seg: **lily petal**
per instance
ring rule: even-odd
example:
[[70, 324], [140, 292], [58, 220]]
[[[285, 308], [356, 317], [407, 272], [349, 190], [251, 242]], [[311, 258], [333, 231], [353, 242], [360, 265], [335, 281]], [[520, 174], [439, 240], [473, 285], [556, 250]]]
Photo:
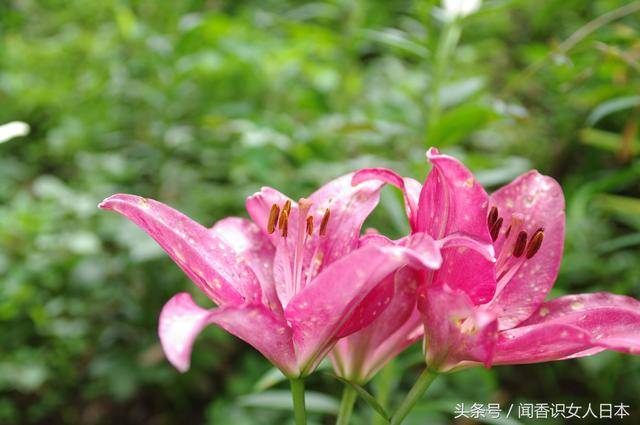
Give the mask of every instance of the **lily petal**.
[[[368, 294], [359, 306], [355, 309], [350, 318], [342, 328], [336, 337], [341, 338], [347, 336], [363, 328], [365, 323], [369, 323], [383, 312], [395, 297], [396, 279], [406, 282], [400, 292], [404, 294], [409, 291], [415, 295], [417, 284], [413, 271], [401, 269], [386, 278]], [[399, 245], [407, 248], [406, 255], [414, 260], [414, 264], [426, 265], [430, 269], [434, 270], [441, 266], [442, 258], [439, 252], [440, 241], [434, 241], [427, 235], [423, 233], [417, 233], [404, 238], [399, 241], [395, 242], [381, 235], [366, 235], [360, 238], [360, 246], [373, 245], [378, 247]], [[379, 337], [385, 333], [376, 332], [376, 336]], [[394, 277], [399, 274], [405, 278]], [[372, 346], [377, 347], [378, 343]]]
[[476, 237], [458, 232], [449, 235], [439, 241], [443, 258], [443, 266], [434, 273], [434, 285], [445, 284], [451, 288], [464, 291], [475, 305], [484, 304], [492, 299], [496, 287], [494, 259], [492, 245], [477, 239]]
[[332, 352], [334, 361], [340, 375], [350, 380], [363, 384], [369, 380], [388, 362], [409, 346], [421, 338], [423, 334], [420, 316], [416, 308], [416, 293], [418, 282], [417, 273], [406, 266], [387, 278], [381, 286], [385, 287], [391, 284], [391, 293], [385, 298], [377, 301], [387, 306], [381, 313], [370, 325], [351, 335], [340, 340]]
[[247, 219], [235, 217], [228, 217], [217, 222], [210, 230], [213, 235], [221, 239], [236, 251], [239, 258], [246, 262], [259, 280], [263, 295], [262, 303], [275, 311], [283, 312], [276, 293], [273, 274], [273, 259], [276, 251], [267, 237], [256, 224]]
[[357, 247], [361, 229], [365, 220], [378, 204], [382, 183], [370, 181], [360, 183], [354, 186], [352, 184], [353, 173], [349, 173], [328, 183], [312, 194], [309, 199], [313, 204], [311, 210], [315, 222], [319, 225], [326, 210], [330, 210], [330, 216], [326, 230], [326, 236], [314, 239], [319, 243], [321, 252], [323, 252], [323, 263], [328, 264], [340, 258]]
[[640, 354], [640, 302], [630, 297], [601, 292], [597, 293], [563, 296], [545, 303], [528, 319], [518, 327], [550, 323], [561, 323], [576, 326], [590, 334], [594, 346], [634, 354]]
[[170, 362], [181, 372], [185, 372], [189, 369], [191, 353], [194, 341], [203, 328], [209, 324], [215, 324], [248, 343], [259, 351], [286, 374], [293, 376], [297, 374], [295, 357], [291, 340], [291, 331], [281, 317], [276, 315], [265, 307], [260, 305], [256, 306], [232, 307], [207, 310], [196, 305], [189, 293], [179, 293], [169, 300], [162, 309], [159, 321], [159, 335], [164, 352]]
[[482, 241], [491, 242], [487, 222], [488, 195], [469, 170], [458, 160], [450, 156], [440, 154], [437, 149], [431, 148], [427, 153], [428, 160], [433, 164], [433, 168], [429, 174], [420, 194], [419, 203], [419, 213], [417, 223], [417, 230], [425, 232], [435, 239], [440, 239], [447, 235], [457, 232], [463, 232], [474, 236]]
[[528, 319], [517, 327], [501, 332], [495, 358], [495, 363], [506, 364], [531, 363], [581, 357], [594, 354], [605, 349], [609, 349], [632, 354], [640, 354], [640, 302], [629, 297], [605, 293], [586, 294], [563, 296], [542, 304], [538, 310]]
[[476, 308], [471, 299], [462, 291], [452, 289], [447, 286], [438, 286], [420, 285], [418, 299], [418, 310], [421, 312], [425, 330], [426, 359], [428, 366], [440, 371], [447, 371], [456, 367], [459, 363], [470, 361], [482, 363], [489, 367], [492, 363], [497, 335], [497, 317], [489, 310], [481, 308]]
[[[544, 238], [540, 249], [534, 256], [523, 263], [518, 271], [504, 287], [491, 303], [500, 316], [500, 329], [507, 329], [513, 327], [531, 315], [541, 304], [552, 287], [557, 277], [563, 250], [565, 222], [565, 204], [561, 187], [553, 178], [542, 175], [533, 170], [517, 178], [511, 183], [495, 192], [491, 197], [491, 204], [497, 207], [500, 215], [507, 223], [513, 214], [521, 214], [524, 218], [524, 230], [530, 235], [540, 228], [544, 229]], [[505, 237], [500, 236], [495, 243], [496, 255], [500, 257]]]
[[581, 328], [568, 324], [553, 322], [518, 327], [500, 332], [493, 363], [498, 364], [522, 364], [543, 362], [567, 358], [592, 346], [589, 333]]
[[278, 231], [272, 234], [268, 234], [268, 224], [271, 208], [275, 204], [282, 208], [286, 201], [292, 201], [292, 204], [295, 208], [296, 204], [288, 197], [275, 189], [268, 187], [262, 187], [260, 191], [248, 197], [245, 204], [248, 213], [254, 222], [268, 237], [274, 245], [277, 245], [277, 241], [279, 237]]
[[[294, 341], [301, 364], [305, 365], [303, 372], [313, 369], [322, 358], [333, 346], [339, 333], [363, 299], [388, 275], [403, 265], [410, 264], [415, 267], [429, 267], [439, 259], [429, 258], [427, 264], [410, 249], [396, 246], [390, 247], [380, 247], [368, 245], [354, 251], [325, 268], [314, 280], [291, 300], [285, 310], [285, 317], [292, 327], [294, 334]], [[361, 327], [368, 325], [375, 317], [363, 318]]]
[[360, 170], [354, 174], [352, 184], [358, 184], [365, 181], [372, 180], [379, 180], [392, 185], [400, 189], [403, 193], [405, 209], [411, 229], [416, 230], [418, 211], [418, 202], [422, 185], [417, 181], [411, 178], [404, 178], [392, 170], [384, 168], [367, 168]]
[[104, 200], [98, 207], [115, 211], [125, 216], [147, 233], [159, 244], [202, 291], [219, 305], [231, 305], [259, 301], [261, 297], [260, 285], [252, 270], [240, 260], [235, 251], [221, 239], [210, 233], [208, 229], [195, 222], [186, 216], [170, 207], [154, 200], [126, 194], [116, 194]]

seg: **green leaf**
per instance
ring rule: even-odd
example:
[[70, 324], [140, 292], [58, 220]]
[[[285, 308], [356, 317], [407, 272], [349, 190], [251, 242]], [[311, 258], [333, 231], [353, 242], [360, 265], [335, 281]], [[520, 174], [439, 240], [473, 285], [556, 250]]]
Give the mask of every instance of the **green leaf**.
[[326, 374], [338, 380], [343, 383], [352, 387], [365, 402], [381, 416], [386, 420], [390, 420], [390, 417], [383, 407], [376, 399], [376, 398], [365, 389], [361, 386], [344, 378], [338, 376], [331, 373]]
[[[623, 137], [616, 133], [590, 128], [585, 128], [580, 131], [580, 139], [582, 143], [588, 145], [604, 150], [615, 152], [619, 151], [621, 148]], [[640, 149], [640, 141], [637, 139], [633, 139], [633, 149]]]
[[441, 88], [439, 92], [440, 100], [443, 108], [453, 107], [462, 103], [470, 98], [484, 88], [486, 84], [486, 79], [482, 77], [473, 77], [460, 81], [450, 83]]
[[427, 58], [429, 55], [429, 51], [421, 45], [408, 39], [407, 34], [403, 31], [391, 28], [380, 31], [370, 30], [365, 30], [364, 34], [367, 39], [373, 41], [411, 53], [421, 58]]
[[619, 111], [632, 108], [640, 105], [640, 96], [627, 96], [615, 98], [604, 102], [597, 106], [590, 114], [587, 118], [587, 125], [593, 125], [606, 116]]
[[[238, 405], [246, 407], [266, 408], [280, 410], [293, 410], [293, 404], [291, 394], [288, 390], [271, 390], [260, 393], [244, 395], [237, 398]], [[337, 415], [339, 408], [339, 403], [337, 399], [318, 392], [310, 391], [305, 391], [305, 402], [307, 411], [311, 412]]]
[[433, 124], [428, 134], [428, 144], [434, 146], [449, 146], [461, 141], [466, 137], [472, 133], [483, 128], [495, 115], [491, 109], [483, 105], [477, 104], [465, 104], [445, 112], [437, 122]]
[[269, 369], [266, 373], [261, 376], [254, 386], [254, 391], [261, 392], [266, 390], [287, 379], [285, 375], [277, 368], [274, 367]]

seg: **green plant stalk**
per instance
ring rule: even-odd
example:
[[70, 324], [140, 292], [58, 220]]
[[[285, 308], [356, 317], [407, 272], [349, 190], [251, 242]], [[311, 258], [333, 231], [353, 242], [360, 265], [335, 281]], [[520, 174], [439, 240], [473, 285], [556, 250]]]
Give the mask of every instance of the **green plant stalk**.
[[416, 403], [422, 396], [438, 375], [438, 373], [432, 371], [427, 368], [425, 368], [407, 395], [391, 418], [390, 425], [399, 425], [404, 420]]
[[304, 383], [303, 378], [291, 378], [290, 380], [293, 403], [294, 416], [296, 425], [306, 425], [306, 417], [305, 394]]
[[[376, 398], [382, 407], [386, 410], [388, 409], [390, 395], [393, 389], [396, 385], [396, 363], [395, 359], [387, 364], [378, 374], [374, 383], [376, 390], [375, 392]], [[374, 415], [373, 420], [373, 425], [385, 425], [389, 422], [379, 415]]]
[[[435, 125], [440, 118], [441, 112], [441, 106], [440, 91], [445, 78], [445, 72], [448, 68], [451, 57], [459, 41], [462, 28], [458, 20], [453, 19], [447, 22], [439, 39], [438, 46], [436, 51], [431, 83], [429, 87], [430, 95], [430, 99], [426, 122], [427, 130]], [[428, 131], [424, 133], [428, 142]]]
[[352, 386], [345, 384], [344, 387], [340, 408], [337, 419], [336, 425], [348, 425], [352, 414], [354, 405], [357, 398], [357, 394], [355, 390]]

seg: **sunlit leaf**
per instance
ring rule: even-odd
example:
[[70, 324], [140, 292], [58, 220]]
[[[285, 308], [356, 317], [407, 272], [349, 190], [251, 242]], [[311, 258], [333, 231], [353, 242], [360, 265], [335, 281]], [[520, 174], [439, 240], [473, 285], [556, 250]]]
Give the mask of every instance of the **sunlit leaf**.
[[613, 113], [635, 107], [640, 106], [640, 96], [625, 96], [612, 99], [604, 102], [597, 106], [589, 115], [586, 120], [588, 125], [594, 125], [603, 118]]
[[256, 383], [254, 386], [254, 391], [259, 392], [265, 391], [266, 389], [270, 388], [279, 383], [287, 379], [285, 375], [277, 368], [273, 367], [268, 370]]
[[[283, 410], [293, 410], [293, 405], [291, 393], [285, 390], [271, 390], [260, 393], [244, 395], [237, 398], [237, 402], [240, 406]], [[339, 403], [337, 399], [318, 392], [310, 391], [305, 391], [305, 400], [307, 411], [312, 412], [330, 414], [337, 414], [339, 407]]]

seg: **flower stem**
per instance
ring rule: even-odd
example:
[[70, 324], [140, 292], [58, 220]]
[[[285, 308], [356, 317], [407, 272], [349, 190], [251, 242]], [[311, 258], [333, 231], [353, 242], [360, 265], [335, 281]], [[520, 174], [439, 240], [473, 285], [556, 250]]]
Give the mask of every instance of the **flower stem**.
[[[440, 36], [438, 45], [435, 54], [430, 86], [429, 85], [430, 99], [426, 119], [426, 123], [429, 131], [437, 124], [440, 119], [442, 107], [441, 102], [440, 93], [442, 86], [446, 79], [447, 70], [451, 58], [459, 41], [462, 28], [457, 20], [453, 19], [446, 23], [444, 28]], [[428, 143], [434, 142], [429, 139], [429, 133], [425, 134]]]
[[438, 375], [437, 373], [426, 368], [419, 377], [416, 382], [391, 418], [390, 425], [400, 425], [402, 422], [414, 406]]
[[345, 384], [342, 397], [339, 413], [337, 418], [336, 425], [348, 425], [350, 420], [354, 405], [357, 398], [357, 394], [355, 390], [351, 385]]
[[297, 425], [306, 425], [306, 416], [305, 395], [304, 382], [302, 378], [291, 378], [290, 380], [293, 403], [295, 423]]

